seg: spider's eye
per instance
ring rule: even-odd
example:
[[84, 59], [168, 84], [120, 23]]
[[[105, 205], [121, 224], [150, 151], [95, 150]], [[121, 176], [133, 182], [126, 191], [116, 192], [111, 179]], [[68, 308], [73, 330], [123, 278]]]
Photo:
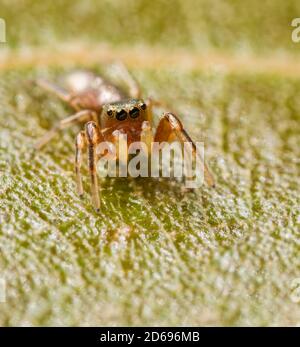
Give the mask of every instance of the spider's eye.
[[119, 111], [116, 115], [116, 119], [122, 121], [126, 119], [127, 117], [127, 112], [124, 110]]
[[112, 110], [108, 110], [107, 113], [107, 114], [110, 118], [113, 114], [113, 111]]
[[140, 107], [144, 110], [146, 109], [146, 104], [144, 103], [142, 103]]
[[133, 118], [137, 118], [139, 115], [139, 109], [135, 107], [128, 113], [130, 113], [130, 117]]

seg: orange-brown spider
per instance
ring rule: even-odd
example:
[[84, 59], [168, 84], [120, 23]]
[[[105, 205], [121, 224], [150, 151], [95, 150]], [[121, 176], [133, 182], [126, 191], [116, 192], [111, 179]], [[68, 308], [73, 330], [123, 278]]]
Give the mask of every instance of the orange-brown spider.
[[[101, 77], [88, 72], [74, 72], [67, 77], [65, 89], [39, 78], [36, 83], [45, 90], [53, 93], [72, 107], [76, 113], [62, 120], [49, 131], [34, 145], [38, 150], [54, 137], [58, 131], [73, 124], [82, 122], [86, 123], [85, 130], [80, 132], [76, 138], [75, 167], [78, 193], [81, 197], [83, 193], [82, 180], [80, 170], [83, 151], [88, 150], [88, 164], [91, 180], [92, 202], [97, 212], [100, 208], [100, 203], [96, 170], [96, 165], [99, 158], [96, 151], [97, 145], [104, 141], [114, 143], [117, 147], [120, 140], [120, 134], [126, 134], [128, 147], [131, 143], [140, 141], [150, 146], [153, 142], [170, 142], [177, 140], [191, 143], [193, 154], [196, 155], [195, 144], [185, 130], [181, 122], [175, 114], [170, 112], [165, 112], [161, 117], [154, 135], [152, 131], [152, 106], [162, 106], [162, 103], [149, 99], [145, 100], [141, 99], [141, 90], [136, 81], [123, 65], [119, 65], [118, 70], [120, 77], [129, 86], [128, 94]], [[205, 182], [210, 186], [214, 186], [214, 180], [206, 164], [203, 161]]]

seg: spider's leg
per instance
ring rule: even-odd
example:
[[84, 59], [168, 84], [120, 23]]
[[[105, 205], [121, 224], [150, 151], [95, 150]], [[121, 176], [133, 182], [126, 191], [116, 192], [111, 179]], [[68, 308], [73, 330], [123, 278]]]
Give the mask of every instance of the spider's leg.
[[82, 110], [62, 120], [56, 125], [51, 129], [43, 135], [43, 136], [34, 146], [35, 149], [38, 150], [40, 149], [55, 136], [57, 132], [74, 124], [81, 122], [85, 122], [94, 119], [96, 119], [97, 115], [94, 111], [88, 110]]
[[[167, 112], [163, 114], [159, 122], [154, 139], [155, 142], [164, 142], [164, 141], [168, 142], [172, 141], [177, 138], [181, 143], [187, 142], [191, 143], [192, 147], [192, 152], [194, 157], [197, 155], [196, 146], [184, 128], [182, 124], [178, 118], [172, 113]], [[208, 167], [202, 158], [198, 154], [198, 156], [201, 161], [203, 165], [204, 171], [204, 178], [209, 187], [215, 187], [215, 182], [213, 177]]]
[[76, 137], [75, 145], [76, 149], [75, 154], [75, 170], [77, 187], [77, 191], [80, 197], [82, 197], [83, 193], [83, 189], [81, 173], [82, 155], [84, 150], [86, 150], [87, 145], [87, 141], [85, 132], [81, 131]]
[[71, 94], [66, 90], [59, 86], [47, 80], [43, 79], [37, 79], [36, 81], [35, 79], [36, 86], [37, 85], [44, 90], [53, 94], [60, 98], [62, 100], [66, 102], [69, 102], [71, 98]]
[[132, 98], [137, 98], [137, 99], [141, 97], [141, 89], [138, 83], [131, 73], [129, 72], [127, 68], [122, 62], [119, 62], [113, 65], [113, 69], [116, 75], [119, 76], [128, 87], [129, 89], [129, 93]]
[[100, 210], [100, 201], [98, 187], [97, 171], [96, 170], [97, 159], [96, 148], [102, 139], [102, 136], [99, 128], [95, 122], [91, 121], [86, 124], [85, 130], [87, 139], [88, 153], [88, 166], [90, 174], [91, 182], [91, 186], [92, 202], [95, 209], [98, 213]]

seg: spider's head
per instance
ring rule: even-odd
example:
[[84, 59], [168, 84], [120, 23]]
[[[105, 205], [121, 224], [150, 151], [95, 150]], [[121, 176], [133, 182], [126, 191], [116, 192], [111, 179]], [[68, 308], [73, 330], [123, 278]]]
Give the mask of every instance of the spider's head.
[[122, 101], [116, 102], [104, 105], [103, 108], [103, 114], [106, 119], [112, 121], [118, 122], [127, 121], [127, 122], [132, 121], [138, 120], [140, 121], [145, 119], [146, 115], [147, 107], [145, 103], [142, 99], [130, 99]]

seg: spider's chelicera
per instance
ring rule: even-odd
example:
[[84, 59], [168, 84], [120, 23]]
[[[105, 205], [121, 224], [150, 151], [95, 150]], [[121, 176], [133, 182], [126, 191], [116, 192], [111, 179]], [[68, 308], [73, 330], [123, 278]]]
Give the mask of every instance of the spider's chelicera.
[[[209, 186], [214, 186], [214, 179], [199, 153], [195, 144], [187, 133], [178, 117], [172, 112], [163, 112], [154, 134], [152, 128], [152, 108], [156, 106], [165, 107], [161, 102], [149, 98], [144, 101], [141, 97], [141, 91], [138, 84], [123, 65], [119, 65], [117, 69], [120, 77], [128, 86], [128, 94], [101, 77], [88, 72], [82, 72], [78, 71], [71, 74], [66, 78], [66, 87], [62, 88], [42, 79], [37, 79], [36, 84], [45, 90], [53, 93], [72, 107], [76, 113], [62, 120], [49, 131], [36, 143], [35, 148], [40, 149], [56, 135], [58, 131], [76, 123], [85, 123], [85, 129], [77, 135], [75, 145], [76, 149], [75, 158], [75, 166], [78, 194], [83, 195], [82, 180], [80, 170], [83, 152], [88, 151], [88, 164], [91, 180], [92, 201], [96, 210], [100, 210], [100, 203], [97, 174], [96, 169], [97, 163], [105, 154], [106, 158], [123, 162], [128, 160], [128, 151], [132, 144], [139, 142], [144, 144], [144, 152], [152, 153], [153, 144], [169, 143], [177, 140], [183, 144], [188, 142], [192, 157], [197, 158], [202, 164], [205, 180]], [[99, 151], [100, 144], [112, 144], [118, 149], [123, 148], [123, 150], [113, 151], [109, 149], [103, 152]]]

